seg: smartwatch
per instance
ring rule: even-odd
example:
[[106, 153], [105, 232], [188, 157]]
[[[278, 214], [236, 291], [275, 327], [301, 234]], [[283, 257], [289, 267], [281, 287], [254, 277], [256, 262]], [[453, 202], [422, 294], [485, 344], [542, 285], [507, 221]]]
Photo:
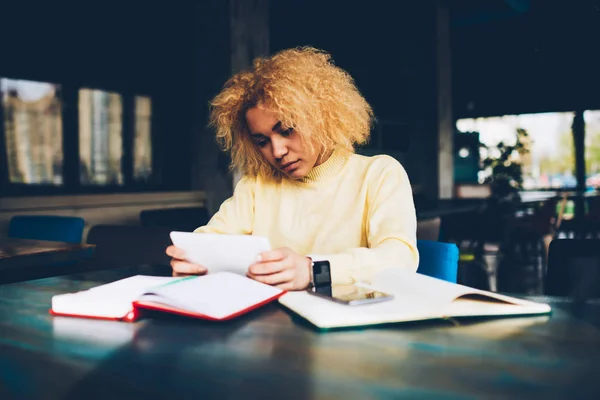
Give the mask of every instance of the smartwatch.
[[312, 261], [312, 280], [311, 285], [313, 288], [316, 287], [331, 286], [331, 270], [329, 261], [324, 260], [322, 261]]

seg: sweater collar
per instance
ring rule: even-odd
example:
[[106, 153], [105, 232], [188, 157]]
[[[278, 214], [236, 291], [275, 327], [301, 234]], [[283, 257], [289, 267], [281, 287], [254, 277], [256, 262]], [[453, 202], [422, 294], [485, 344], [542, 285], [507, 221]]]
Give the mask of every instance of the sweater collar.
[[307, 175], [301, 179], [301, 182], [308, 183], [315, 183], [324, 181], [339, 174], [349, 157], [349, 154], [339, 149], [336, 149], [329, 158], [323, 163], [311, 169]]

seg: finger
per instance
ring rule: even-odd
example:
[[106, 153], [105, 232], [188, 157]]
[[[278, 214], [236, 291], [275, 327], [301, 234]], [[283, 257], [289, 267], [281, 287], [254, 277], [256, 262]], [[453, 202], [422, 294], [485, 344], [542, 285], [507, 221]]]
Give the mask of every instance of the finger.
[[287, 282], [285, 283], [276, 285], [274, 286], [284, 291], [290, 291], [295, 290], [293, 282]]
[[278, 261], [284, 259], [287, 255], [287, 253], [283, 250], [285, 249], [275, 249], [277, 250], [272, 250], [263, 252], [258, 255], [257, 260], [259, 262]]
[[173, 245], [169, 245], [166, 250], [166, 254], [170, 256], [171, 257], [182, 260], [185, 259], [185, 253], [182, 249], [178, 248]]
[[173, 277], [189, 277], [191, 276], [204, 275], [200, 273], [194, 274], [192, 274], [180, 273], [173, 271], [172, 274]]
[[207, 272], [206, 268], [202, 266], [179, 260], [173, 259], [170, 264], [174, 272], [185, 274], [202, 274]]
[[254, 275], [250, 274], [250, 277], [256, 281], [270, 285], [277, 285], [287, 283], [293, 281], [294, 277], [294, 270], [284, 270], [284, 271], [277, 273], [269, 275]]
[[284, 261], [266, 262], [262, 262], [256, 263], [251, 265], [248, 270], [251, 274], [256, 275], [268, 275], [278, 273], [290, 268], [292, 266]]

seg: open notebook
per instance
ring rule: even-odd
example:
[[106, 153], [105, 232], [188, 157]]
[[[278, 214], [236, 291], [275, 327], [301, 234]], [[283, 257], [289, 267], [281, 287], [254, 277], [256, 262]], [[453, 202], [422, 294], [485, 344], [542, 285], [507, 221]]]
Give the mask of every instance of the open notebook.
[[56, 315], [109, 319], [132, 321], [138, 318], [141, 309], [149, 309], [209, 320], [227, 320], [248, 312], [278, 298], [284, 292], [279, 289], [230, 272], [220, 272], [203, 276], [176, 278], [138, 275], [76, 293], [56, 295], [52, 297], [51, 314]]
[[316, 326], [324, 329], [418, 321], [434, 319], [466, 317], [481, 317], [544, 314], [550, 313], [551, 309], [549, 305], [532, 302], [447, 282], [420, 274], [398, 270], [388, 270], [376, 277], [370, 286], [394, 295], [394, 300], [365, 305], [349, 306], [318, 297], [306, 292], [289, 292], [278, 299], [280, 303]]

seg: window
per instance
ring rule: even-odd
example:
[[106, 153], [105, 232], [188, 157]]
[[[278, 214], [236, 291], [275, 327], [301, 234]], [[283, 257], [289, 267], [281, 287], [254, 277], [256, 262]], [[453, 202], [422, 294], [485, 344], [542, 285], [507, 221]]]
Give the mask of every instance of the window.
[[149, 96], [117, 90], [110, 90], [0, 77], [0, 189], [3, 195], [25, 195], [112, 192], [150, 190], [160, 189], [154, 172], [153, 113], [153, 99]]
[[9, 182], [14, 184], [59, 185], [63, 184], [63, 143], [61, 99], [60, 86], [50, 83], [0, 78], [0, 90], [4, 123], [4, 136]]
[[121, 95], [116, 93], [84, 88], [79, 90], [79, 143], [80, 175], [81, 185], [123, 185], [122, 163], [123, 149], [123, 103]]
[[600, 110], [586, 110], [583, 115], [584, 116], [585, 130], [585, 148], [586, 170], [586, 186], [596, 188], [600, 187]]
[[[574, 113], [570, 112], [525, 114], [494, 117], [461, 119], [456, 122], [457, 129], [462, 132], [479, 132], [480, 142], [489, 148], [490, 156], [494, 157], [495, 148], [501, 142], [511, 145], [516, 143], [517, 135], [517, 129], [523, 129], [529, 134], [529, 147], [530, 153], [520, 160], [523, 167], [523, 189], [572, 188], [576, 187], [573, 134], [572, 127]], [[484, 181], [486, 172], [482, 170], [479, 177], [480, 182]], [[481, 153], [482, 158], [487, 158], [488, 154], [484, 148]]]
[[144, 96], [135, 96], [135, 117], [134, 122], [135, 126], [134, 147], [133, 154], [134, 158], [133, 169], [134, 180], [139, 181], [146, 181], [150, 179], [152, 171], [152, 148], [151, 125], [151, 117], [152, 113], [150, 97]]

